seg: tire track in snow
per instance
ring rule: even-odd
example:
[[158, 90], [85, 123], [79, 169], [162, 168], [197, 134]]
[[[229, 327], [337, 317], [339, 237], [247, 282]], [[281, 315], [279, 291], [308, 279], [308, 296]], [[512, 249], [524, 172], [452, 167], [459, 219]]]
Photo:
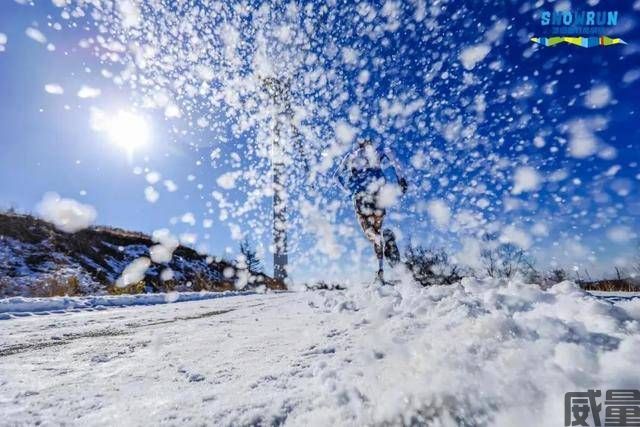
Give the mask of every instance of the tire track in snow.
[[[23, 343], [0, 347], [0, 357], [3, 357], [35, 350], [36, 351], [51, 347], [65, 345], [79, 339], [88, 338], [100, 338], [104, 337], [128, 335], [132, 333], [125, 329], [106, 328], [80, 333], [66, 333], [61, 337], [53, 337], [47, 340], [43, 340], [29, 343]], [[179, 317], [143, 323], [129, 323], [124, 325], [129, 329], [133, 329], [172, 323], [179, 321], [185, 321], [205, 318], [223, 314], [236, 310], [232, 308], [230, 309], [210, 311], [190, 316]]]

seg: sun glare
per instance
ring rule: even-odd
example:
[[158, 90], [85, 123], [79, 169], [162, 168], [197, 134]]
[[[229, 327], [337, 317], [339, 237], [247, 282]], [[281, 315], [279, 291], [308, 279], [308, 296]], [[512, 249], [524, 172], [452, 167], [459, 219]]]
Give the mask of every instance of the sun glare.
[[146, 145], [149, 141], [150, 133], [149, 125], [145, 119], [139, 115], [126, 111], [120, 111], [108, 120], [107, 132], [111, 141], [115, 144], [131, 152]]

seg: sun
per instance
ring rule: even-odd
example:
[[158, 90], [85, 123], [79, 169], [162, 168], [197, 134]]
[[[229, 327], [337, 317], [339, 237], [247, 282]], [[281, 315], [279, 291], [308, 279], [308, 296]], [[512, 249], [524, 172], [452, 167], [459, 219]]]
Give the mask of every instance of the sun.
[[137, 114], [128, 111], [120, 110], [111, 117], [107, 119], [106, 128], [107, 133], [112, 143], [121, 147], [130, 152], [132, 152], [148, 144], [150, 137], [150, 128], [145, 118]]

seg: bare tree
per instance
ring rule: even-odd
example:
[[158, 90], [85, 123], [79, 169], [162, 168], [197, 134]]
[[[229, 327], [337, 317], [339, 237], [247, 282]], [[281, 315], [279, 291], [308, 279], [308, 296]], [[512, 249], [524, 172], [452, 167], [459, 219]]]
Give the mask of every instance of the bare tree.
[[497, 278], [511, 278], [519, 274], [524, 276], [531, 281], [536, 281], [539, 275], [534, 266], [534, 261], [528, 256], [524, 250], [511, 243], [499, 243], [495, 234], [484, 236], [484, 241], [487, 242], [486, 247], [481, 252], [481, 256], [485, 271], [490, 277]]
[[261, 261], [257, 255], [257, 252], [246, 237], [245, 240], [240, 243], [240, 251], [244, 258], [244, 263], [247, 269], [251, 274], [255, 274], [262, 273], [263, 269], [263, 266]]

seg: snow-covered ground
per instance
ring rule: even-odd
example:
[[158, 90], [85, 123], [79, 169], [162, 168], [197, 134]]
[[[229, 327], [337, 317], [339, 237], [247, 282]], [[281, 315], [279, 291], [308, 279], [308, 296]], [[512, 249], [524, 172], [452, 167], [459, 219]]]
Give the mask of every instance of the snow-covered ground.
[[637, 298], [640, 297], [640, 292], [618, 292], [596, 291], [588, 291], [591, 295], [611, 301], [612, 301]]
[[392, 287], [353, 286], [347, 291], [256, 294], [166, 304], [10, 318], [0, 322], [0, 424], [143, 425], [238, 425], [259, 424], [316, 425], [405, 424], [518, 426], [563, 425], [564, 392], [596, 388], [639, 388], [640, 380], [640, 298], [611, 302], [591, 296], [567, 281], [547, 291], [516, 283], [464, 280], [461, 284], [445, 287], [417, 288], [406, 282]]

